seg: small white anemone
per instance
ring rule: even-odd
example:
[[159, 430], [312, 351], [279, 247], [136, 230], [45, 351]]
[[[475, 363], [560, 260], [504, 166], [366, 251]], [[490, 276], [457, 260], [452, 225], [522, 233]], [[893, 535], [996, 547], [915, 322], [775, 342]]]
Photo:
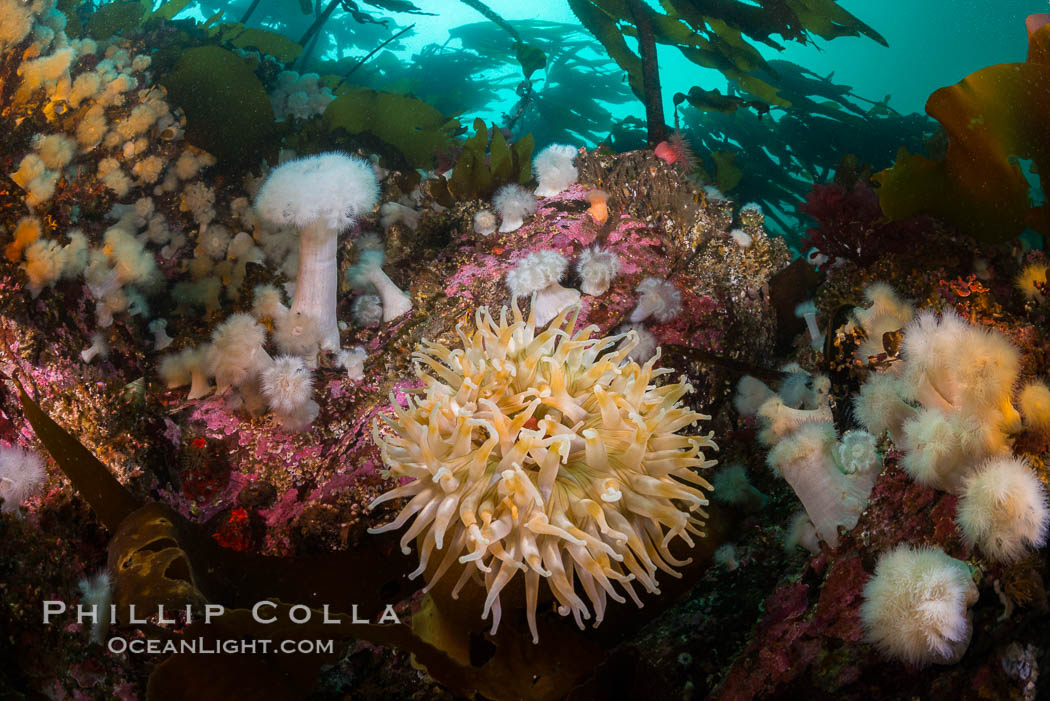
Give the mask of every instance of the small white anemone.
[[1025, 460], [1009, 456], [988, 460], [965, 480], [957, 512], [957, 522], [968, 543], [978, 545], [985, 555], [996, 561], [1011, 563], [1045, 544], [1050, 516], [1045, 488]]
[[43, 461], [38, 453], [13, 446], [0, 446], [0, 499], [4, 500], [1, 509], [3, 513], [16, 513], [21, 505], [30, 498], [40, 492], [46, 477]]
[[577, 180], [578, 172], [572, 162], [577, 154], [577, 149], [571, 146], [562, 144], [552, 144], [540, 152], [533, 160], [533, 170], [538, 182], [535, 195], [539, 197], [550, 197], [558, 194], [570, 186]]
[[812, 554], [818, 554], [821, 548], [818, 534], [813, 524], [805, 510], [801, 510], [794, 515], [784, 534], [783, 544], [786, 552], [791, 555], [799, 546]]
[[378, 295], [367, 293], [357, 296], [354, 300], [351, 306], [351, 317], [356, 325], [363, 328], [368, 328], [378, 326], [383, 320], [383, 307], [382, 300]]
[[293, 414], [299, 411], [313, 398], [313, 381], [312, 374], [301, 358], [294, 356], [279, 356], [261, 375], [260, 387], [269, 407], [277, 414]]
[[[617, 333], [624, 334], [634, 333], [635, 341], [628, 354], [629, 359], [639, 363], [645, 363], [655, 356], [659, 349], [659, 344], [654, 334], [642, 324], [636, 324], [626, 323], [616, 329]], [[625, 348], [630, 342], [630, 335], [621, 343]]]
[[579, 291], [561, 286], [559, 282], [564, 275], [568, 265], [568, 260], [556, 251], [545, 249], [530, 254], [520, 260], [514, 268], [508, 272], [506, 282], [513, 300], [534, 295], [534, 299], [532, 311], [535, 316], [537, 325], [545, 325], [565, 309], [578, 302], [580, 298]]
[[782, 372], [787, 373], [781, 383], [777, 393], [784, 401], [787, 406], [800, 409], [815, 409], [821, 407], [827, 402], [831, 387], [830, 379], [826, 375], [820, 374], [813, 375], [796, 363], [788, 363], [780, 368]]
[[211, 342], [206, 355], [206, 366], [208, 373], [216, 379], [216, 392], [221, 395], [229, 388], [236, 388], [254, 378], [273, 361], [264, 349], [266, 331], [251, 315], [244, 313], [237, 313], [232, 315], [214, 329]]
[[532, 193], [517, 184], [508, 184], [497, 190], [492, 200], [492, 205], [501, 216], [502, 222], [499, 231], [504, 233], [514, 231], [522, 226], [526, 217], [534, 213], [536, 209], [536, 202]]
[[407, 314], [412, 308], [412, 299], [398, 287], [386, 274], [382, 268], [385, 258], [382, 250], [370, 249], [362, 252], [358, 263], [349, 270], [347, 274], [352, 286], [358, 289], [372, 287], [381, 299], [382, 305], [382, 321], [388, 322]]
[[151, 321], [148, 327], [150, 331], [154, 336], [154, 350], [159, 351], [163, 350], [170, 346], [173, 340], [166, 332], [167, 322], [165, 319], [156, 319]]
[[175, 354], [165, 356], [162, 360], [159, 367], [159, 373], [169, 389], [187, 385], [191, 386], [187, 399], [197, 399], [205, 396], [212, 391], [208, 381], [208, 375], [205, 365], [205, 361], [208, 345], [198, 347], [187, 348]]
[[742, 249], [747, 249], [752, 245], [753, 241], [752, 236], [742, 229], [734, 229], [730, 232], [729, 236], [738, 247]]
[[681, 292], [669, 281], [653, 277], [649, 277], [643, 280], [636, 289], [639, 295], [639, 300], [630, 317], [630, 321], [636, 323], [646, 320], [651, 316], [661, 323], [665, 323], [674, 319], [681, 310]]
[[253, 291], [253, 301], [252, 314], [258, 321], [276, 321], [289, 312], [288, 308], [284, 305], [281, 292], [275, 285], [265, 284], [256, 286]]
[[733, 400], [734, 409], [743, 417], [751, 417], [756, 416], [759, 409], [765, 402], [776, 394], [770, 387], [760, 380], [750, 375], [745, 375], [738, 381]]
[[817, 309], [813, 300], [808, 300], [796, 306], [794, 312], [796, 317], [805, 320], [810, 338], [811, 347], [818, 350], [824, 346], [824, 334], [820, 329], [817, 322]]
[[739, 568], [739, 564], [736, 547], [730, 542], [719, 547], [715, 552], [713, 556], [714, 562], [718, 565], [722, 566], [728, 571], [732, 572]]
[[1042, 433], [1050, 433], [1050, 389], [1044, 381], [1036, 380], [1026, 384], [1019, 394], [1018, 401], [1026, 428]]
[[714, 498], [721, 503], [737, 506], [747, 511], [752, 512], [761, 510], [768, 501], [768, 497], [752, 485], [749, 481], [745, 467], [738, 462], [727, 466], [716, 472], [712, 480]]
[[947, 555], [939, 548], [914, 548], [901, 544], [896, 549], [882, 554], [877, 562], [874, 574], [865, 585], [860, 613], [867, 640], [887, 656], [920, 667], [930, 664], [953, 664], [961, 658], [968, 646], [972, 631], [969, 608], [978, 599], [978, 591], [967, 564]]
[[473, 218], [473, 229], [476, 234], [484, 236], [488, 236], [495, 232], [497, 227], [497, 219], [495, 214], [489, 210], [485, 209], [477, 212]]
[[876, 445], [876, 438], [865, 430], [851, 430], [844, 433], [840, 439], [835, 454], [840, 469], [847, 474], [868, 473], [881, 464]]
[[581, 291], [585, 294], [595, 296], [603, 294], [608, 290], [613, 280], [619, 272], [621, 264], [618, 256], [611, 251], [601, 249], [596, 245], [581, 251], [575, 267], [581, 279]]
[[92, 342], [91, 346], [81, 352], [81, 357], [84, 363], [90, 363], [96, 358], [105, 359], [108, 355], [109, 351], [109, 347], [103, 334], [99, 333], [94, 333], [91, 338]]
[[865, 339], [855, 353], [855, 358], [866, 362], [869, 357], [885, 352], [883, 337], [886, 333], [897, 331], [907, 326], [915, 316], [914, 308], [898, 296], [891, 286], [880, 281], [869, 285], [863, 292], [867, 304], [865, 308], [855, 308], [853, 316], [864, 331]]
[[420, 211], [396, 202], [387, 202], [382, 205], [380, 209], [380, 224], [385, 230], [398, 223], [402, 224], [413, 231], [418, 227], [421, 215]]
[[365, 349], [359, 345], [348, 350], [344, 350], [337, 354], [337, 361], [338, 365], [346, 370], [349, 378], [354, 381], [362, 379], [364, 375], [364, 364], [367, 358], [367, 353]]
[[113, 581], [107, 570], [103, 570], [89, 578], [83, 578], [77, 583], [82, 596], [81, 607], [93, 619], [91, 625], [91, 641], [102, 645], [110, 623], [110, 606], [112, 602], [113, 590]]

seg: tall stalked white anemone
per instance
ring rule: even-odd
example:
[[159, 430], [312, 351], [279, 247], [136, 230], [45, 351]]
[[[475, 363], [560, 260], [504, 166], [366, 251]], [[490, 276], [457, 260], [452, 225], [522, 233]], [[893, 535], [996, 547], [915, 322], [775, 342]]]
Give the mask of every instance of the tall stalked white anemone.
[[258, 192], [255, 208], [262, 217], [277, 226], [294, 226], [300, 233], [299, 266], [291, 311], [314, 317], [320, 326], [322, 347], [332, 349], [339, 348], [339, 331], [336, 313], [338, 282], [337, 251], [338, 234], [352, 225], [356, 218], [372, 210], [378, 198], [378, 185], [371, 164], [362, 159], [339, 153], [327, 153], [286, 162], [273, 170]]
[[536, 615], [541, 583], [545, 580], [562, 616], [572, 615], [579, 627], [593, 615], [595, 626], [602, 621], [608, 600], [624, 602], [621, 590], [642, 606], [633, 586], [658, 594], [657, 571], [679, 577], [675, 569], [688, 563], [673, 557], [668, 545], [677, 537], [691, 548], [693, 535], [702, 535], [706, 489], [712, 489], [698, 471], [714, 464], [701, 450], [716, 447], [710, 434], [698, 435], [685, 430], [708, 418], [679, 401], [692, 388], [684, 382], [652, 383], [670, 370], [654, 368], [659, 353], [642, 366], [628, 358], [636, 336], [616, 349], [620, 336], [593, 339], [594, 325], [573, 333], [577, 314], [564, 309], [546, 329], [537, 330], [533, 312], [526, 321], [515, 304], [511, 319], [504, 307], [497, 322], [485, 307], [476, 311], [474, 331], [457, 326], [460, 349], [426, 341], [415, 351], [416, 372], [425, 385], [403, 408], [391, 397], [393, 412], [372, 430], [391, 477], [412, 480], [380, 496], [371, 506], [402, 497], [411, 497], [394, 521], [371, 532], [407, 528], [400, 542], [406, 555], [415, 540], [421, 563], [411, 576], [425, 575], [429, 591], [452, 568], [459, 577], [453, 597], [478, 573], [483, 578], [486, 595], [481, 617], [492, 615], [494, 633], [501, 618], [500, 593], [520, 572], [524, 579], [526, 617], [535, 642], [539, 640]]

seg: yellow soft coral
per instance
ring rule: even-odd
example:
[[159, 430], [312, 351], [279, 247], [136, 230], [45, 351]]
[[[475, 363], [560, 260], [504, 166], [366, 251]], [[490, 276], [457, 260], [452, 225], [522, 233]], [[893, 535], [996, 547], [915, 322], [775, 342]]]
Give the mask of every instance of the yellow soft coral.
[[1024, 267], [1017, 277], [1015, 283], [1017, 287], [1027, 299], [1033, 299], [1040, 303], [1044, 301], [1044, 297], [1041, 286], [1046, 284], [1047, 280], [1048, 265], [1041, 263], [1030, 263]]
[[39, 238], [40, 238], [42, 231], [40, 220], [35, 217], [23, 217], [17, 224], [12, 236], [13, 240], [5, 247], [5, 254], [8, 260], [14, 262], [18, 262], [22, 257], [24, 249]]
[[1019, 396], [1019, 402], [1026, 426], [1041, 433], [1050, 433], [1050, 388], [1043, 381], [1032, 381], [1023, 388]]
[[[691, 535], [702, 535], [706, 482], [696, 470], [714, 465], [700, 449], [716, 448], [711, 435], [679, 435], [679, 431], [711, 417], [694, 412], [679, 401], [692, 388], [683, 382], [654, 385], [651, 380], [670, 371], [654, 369], [655, 358], [642, 365], [627, 359], [636, 337], [612, 351], [620, 336], [593, 339], [594, 325], [572, 334], [577, 315], [566, 309], [538, 334], [532, 314], [526, 321], [515, 305], [511, 321], [505, 307], [497, 323], [485, 307], [476, 312], [476, 329], [469, 333], [458, 325], [461, 349], [425, 341], [415, 353], [416, 372], [425, 385], [405, 409], [394, 403], [394, 415], [382, 417], [388, 429], [372, 428], [391, 476], [413, 480], [379, 497], [372, 505], [402, 497], [411, 498], [395, 520], [372, 532], [399, 529], [415, 518], [400, 540], [404, 553], [417, 538], [421, 563], [412, 576], [426, 575], [429, 589], [458, 562], [463, 568], [453, 593], [454, 597], [474, 574], [482, 574], [487, 592], [482, 618], [492, 612], [494, 633], [501, 617], [499, 594], [520, 571], [524, 573], [526, 615], [534, 641], [538, 641], [536, 611], [541, 579], [546, 581], [563, 615], [572, 615], [580, 627], [591, 615], [584, 593], [594, 610], [595, 626], [602, 621], [608, 598], [623, 603], [615, 582], [640, 606], [633, 584], [636, 580], [647, 592], [657, 593], [657, 569], [677, 577], [675, 569], [689, 562], [676, 559], [667, 547], [676, 536], [692, 547]], [[444, 551], [438, 562], [433, 551]]]

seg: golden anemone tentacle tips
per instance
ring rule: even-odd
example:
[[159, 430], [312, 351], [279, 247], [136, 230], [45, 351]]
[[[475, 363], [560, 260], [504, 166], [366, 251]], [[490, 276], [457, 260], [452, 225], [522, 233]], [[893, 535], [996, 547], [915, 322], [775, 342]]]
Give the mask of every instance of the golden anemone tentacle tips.
[[702, 535], [709, 485], [699, 472], [715, 464], [701, 449], [717, 449], [711, 434], [681, 433], [710, 418], [680, 402], [692, 389], [685, 381], [652, 383], [669, 372], [654, 367], [655, 359], [641, 365], [626, 356], [633, 338], [619, 348], [612, 347], [624, 336], [594, 337], [596, 326], [574, 332], [579, 310], [564, 309], [545, 329], [536, 330], [533, 315], [525, 319], [516, 306], [502, 309], [497, 320], [487, 307], [476, 310], [474, 330], [457, 325], [458, 349], [423, 341], [414, 354], [415, 370], [425, 387], [405, 406], [394, 405], [381, 419], [386, 430], [372, 430], [390, 477], [410, 480], [375, 500], [373, 506], [398, 498], [410, 498], [395, 519], [371, 532], [405, 529], [401, 545], [416, 541], [421, 563], [411, 576], [424, 575], [427, 592], [451, 570], [459, 569], [452, 595], [457, 598], [471, 579], [485, 587], [478, 613], [496, 629], [503, 615], [500, 596], [521, 572], [524, 581], [526, 618], [535, 643], [537, 639], [537, 607], [545, 600], [582, 627], [584, 621], [602, 622], [608, 601], [642, 604], [631, 584], [636, 581], [649, 593], [659, 593], [657, 573], [676, 577], [689, 560], [676, 559], [668, 548], [675, 539], [692, 548], [692, 535]]

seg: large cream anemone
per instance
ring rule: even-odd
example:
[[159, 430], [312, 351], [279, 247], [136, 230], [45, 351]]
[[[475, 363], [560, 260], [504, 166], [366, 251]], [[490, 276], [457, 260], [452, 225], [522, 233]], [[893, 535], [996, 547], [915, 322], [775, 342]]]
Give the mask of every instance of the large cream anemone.
[[456, 562], [465, 565], [452, 594], [455, 598], [473, 574], [488, 589], [481, 618], [491, 615], [494, 633], [501, 619], [500, 593], [520, 571], [524, 577], [527, 618], [534, 642], [538, 641], [536, 611], [541, 581], [546, 580], [562, 616], [571, 614], [580, 628], [593, 611], [596, 626], [602, 621], [608, 599], [625, 602], [616, 584], [641, 606], [633, 584], [658, 594], [657, 570], [680, 577], [675, 568], [689, 564], [672, 556], [668, 545], [676, 536], [692, 547], [692, 535], [702, 536], [705, 496], [699, 488], [712, 489], [696, 470], [713, 466], [700, 449], [716, 448], [711, 435], [679, 435], [680, 431], [710, 418], [685, 407], [679, 400], [692, 389], [685, 381], [655, 385], [652, 380], [671, 371], [653, 368], [658, 355], [643, 365], [627, 359], [637, 337], [613, 349], [624, 336], [590, 338], [598, 328], [592, 325], [572, 335], [579, 307], [564, 311], [542, 332], [514, 306], [512, 321], [504, 307], [497, 323], [486, 308], [478, 309], [473, 333], [456, 326], [463, 347], [454, 349], [426, 340], [415, 352], [416, 372], [425, 385], [404, 409], [392, 400], [394, 414], [372, 428], [391, 476], [413, 480], [380, 496], [372, 505], [403, 497], [411, 497], [396, 519], [372, 532], [399, 529], [415, 518], [400, 541], [404, 553], [417, 538], [421, 560], [412, 577], [426, 573], [429, 590]]

